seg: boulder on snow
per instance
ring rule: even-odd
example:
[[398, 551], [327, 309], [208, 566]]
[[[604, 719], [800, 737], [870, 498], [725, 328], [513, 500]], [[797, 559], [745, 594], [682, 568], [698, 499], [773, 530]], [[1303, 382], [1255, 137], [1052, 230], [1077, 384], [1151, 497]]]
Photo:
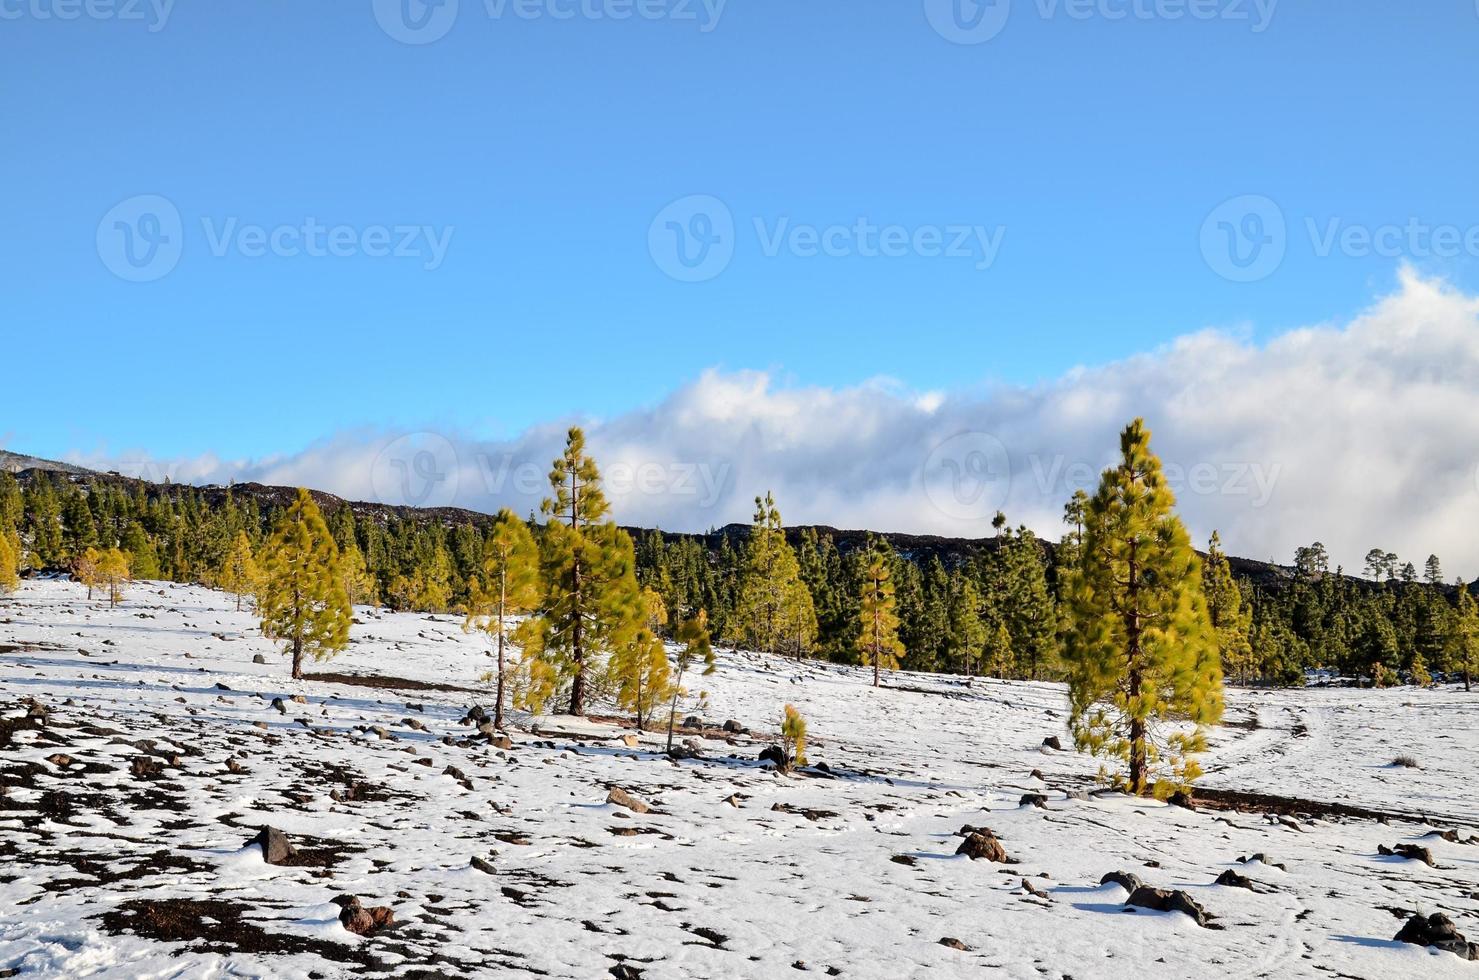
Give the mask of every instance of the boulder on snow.
[[1407, 921], [1395, 937], [1396, 941], [1431, 947], [1453, 953], [1466, 960], [1479, 960], [1479, 944], [1468, 942], [1456, 928], [1453, 922], [1441, 913], [1436, 912], [1426, 916], [1415, 914]]
[[1190, 917], [1201, 927], [1206, 927], [1210, 919], [1208, 913], [1184, 891], [1163, 889], [1143, 885], [1130, 894], [1127, 904], [1159, 911], [1184, 913]]
[[489, 875], [495, 875], [497, 872], [495, 866], [489, 861], [479, 856], [475, 855], [470, 859], [470, 866], [474, 869]]
[[973, 861], [983, 859], [998, 863], [1009, 863], [1009, 859], [1002, 845], [992, 832], [983, 827], [968, 835], [956, 851], [956, 855], [965, 855]]
[[253, 656], [252, 663], [259, 665], [265, 665], [267, 662], [266, 658], [261, 654], [257, 654]]
[[1063, 750], [1062, 744], [1057, 736], [1047, 736], [1042, 743], [1042, 747], [1048, 748], [1054, 750], [1059, 751]]
[[1039, 808], [1046, 808], [1047, 798], [1045, 794], [1037, 793], [1026, 793], [1021, 796], [1019, 802], [1019, 806], [1026, 806], [1030, 805]]
[[280, 697], [274, 697], [270, 705], [271, 708], [275, 709], [281, 713], [286, 714], [288, 709], [287, 710], [286, 702]]
[[636, 813], [643, 814], [650, 812], [649, 805], [635, 798], [619, 787], [613, 787], [609, 792], [605, 802], [628, 809]]
[[256, 837], [249, 841], [247, 845], [256, 844], [261, 848], [265, 862], [274, 865], [285, 865], [297, 855], [296, 850], [281, 831], [269, 826], [263, 826]]
[[695, 715], [690, 715], [683, 720], [682, 727], [689, 729], [701, 729], [704, 727], [702, 717]]
[[1253, 890], [1253, 884], [1250, 879], [1231, 869], [1226, 869], [1218, 876], [1214, 884], [1230, 887], [1236, 887]]
[[725, 721], [722, 727], [726, 733], [737, 734], [742, 734], [747, 733], [747, 729], [737, 721], [731, 719]]
[[340, 923], [349, 931], [362, 936], [367, 936], [394, 924], [393, 910], [389, 907], [364, 907], [358, 898], [353, 896], [340, 896], [333, 899], [334, 903], [340, 906]]
[[1112, 883], [1121, 886], [1128, 893], [1132, 894], [1144, 886], [1142, 882], [1134, 873], [1113, 871], [1101, 876], [1100, 885]]
[[1419, 860], [1431, 867], [1436, 866], [1430, 850], [1426, 847], [1408, 843], [1400, 843], [1391, 848], [1384, 845], [1378, 845], [1378, 852], [1385, 856], [1396, 856], [1411, 860]]
[[761, 751], [758, 756], [759, 761], [768, 761], [774, 764], [778, 768], [782, 769], [786, 768], [788, 761], [783, 750], [779, 746], [771, 745]]

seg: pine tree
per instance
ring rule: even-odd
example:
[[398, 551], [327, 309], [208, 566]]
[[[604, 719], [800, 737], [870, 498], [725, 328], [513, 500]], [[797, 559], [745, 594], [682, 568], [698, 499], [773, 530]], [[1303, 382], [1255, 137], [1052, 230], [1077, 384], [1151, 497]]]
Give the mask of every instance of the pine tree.
[[230, 549], [216, 576], [217, 581], [221, 588], [235, 597], [236, 611], [241, 611], [243, 595], [255, 593], [259, 577], [259, 572], [250, 540], [245, 531], [238, 531]]
[[1462, 673], [1465, 692], [1471, 691], [1471, 675], [1479, 670], [1479, 606], [1470, 587], [1460, 578], [1457, 582], [1457, 607], [1451, 618], [1444, 650], [1448, 668]]
[[1437, 587], [1445, 582], [1440, 560], [1436, 554], [1430, 554], [1425, 562], [1424, 579], [1428, 584]]
[[616, 682], [618, 708], [633, 712], [639, 731], [644, 729], [658, 705], [668, 700], [673, 695], [670, 665], [658, 630], [667, 622], [666, 607], [660, 594], [651, 589], [643, 589], [639, 596], [644, 621], [625, 643], [612, 654], [610, 668]]
[[121, 600], [126, 585], [131, 579], [131, 560], [127, 553], [117, 548], [109, 548], [100, 554], [97, 565], [97, 576], [98, 584], [107, 590], [110, 607], [116, 607]]
[[20, 543], [18, 534], [9, 526], [0, 523], [0, 595], [8, 594], [17, 590], [19, 586]]
[[784, 706], [780, 731], [782, 738], [782, 754], [785, 761], [782, 768], [787, 770], [794, 766], [803, 766], [807, 764], [805, 753], [807, 738], [807, 725], [799, 712], [791, 703]]
[[1252, 667], [1251, 626], [1251, 610], [1243, 609], [1242, 596], [1225, 555], [1221, 550], [1219, 535], [1214, 531], [1209, 541], [1206, 561], [1203, 566], [1203, 589], [1212, 626], [1215, 631], [1224, 675], [1246, 680]]
[[703, 677], [712, 674], [716, 668], [716, 660], [708, 627], [707, 614], [704, 609], [699, 609], [695, 616], [683, 622], [676, 631], [676, 640], [680, 646], [677, 658], [677, 673], [672, 685], [667, 737], [667, 751], [672, 752], [673, 733], [679, 698], [687, 694], [682, 685], [686, 672], [701, 662], [703, 666]]
[[[1216, 638], [1203, 595], [1201, 565], [1173, 508], [1175, 501], [1149, 444], [1150, 433], [1138, 418], [1121, 433], [1121, 463], [1103, 474], [1100, 487], [1089, 504], [1079, 565], [1070, 572], [1068, 633], [1066, 650], [1073, 736], [1080, 749], [1124, 760], [1128, 765], [1127, 790], [1140, 795], [1153, 786], [1159, 795], [1187, 785], [1201, 772], [1193, 756], [1206, 748], [1201, 727], [1218, 722], [1222, 707], [1222, 683]], [[1181, 718], [1197, 726], [1193, 732], [1166, 728]]]
[[880, 685], [881, 669], [897, 670], [904, 648], [898, 637], [899, 619], [897, 615], [894, 590], [885, 556], [875, 553], [869, 564], [861, 595], [860, 634], [857, 643], [857, 652], [862, 664], [872, 667], [874, 688]]
[[981, 616], [981, 597], [975, 583], [968, 578], [962, 577], [951, 595], [949, 611], [949, 648], [952, 664], [959, 664], [963, 674], [969, 679], [973, 674], [977, 656], [982, 654], [988, 636], [987, 627]]
[[536, 606], [540, 598], [539, 558], [536, 543], [526, 523], [509, 509], [505, 508], [498, 513], [484, 546], [482, 587], [474, 587], [465, 628], [478, 628], [490, 633], [496, 645], [495, 702], [494, 726], [503, 729], [507, 666], [505, 650], [509, 618], [531, 612]]
[[535, 617], [520, 631], [525, 661], [536, 661], [529, 705], [537, 710], [559, 685], [569, 683], [568, 712], [577, 716], [585, 710], [588, 676], [595, 656], [622, 648], [641, 625], [641, 604], [635, 574], [635, 554], [632, 538], [607, 519], [608, 508], [596, 462], [585, 453], [584, 433], [577, 427], [570, 428], [564, 453], [554, 461], [549, 478], [554, 496], [543, 501], [543, 512], [551, 518], [541, 537], [541, 565], [545, 591]]
[[739, 596], [727, 634], [732, 642], [746, 644], [755, 649], [775, 653], [785, 646], [800, 659], [816, 637], [816, 616], [810, 593], [801, 580], [799, 561], [785, 538], [781, 517], [772, 495], [768, 492], [764, 498], [755, 498], [756, 512], [743, 563]]
[[[376, 604], [378, 597], [377, 585], [373, 576], [369, 573], [364, 555], [352, 535], [340, 547], [340, 569], [344, 590], [352, 606], [359, 604]], [[348, 506], [340, 509], [348, 511]]]
[[318, 507], [306, 489], [299, 489], [295, 500], [277, 524], [263, 552], [262, 581], [258, 607], [264, 637], [284, 642], [292, 660], [292, 678], [301, 680], [304, 655], [323, 661], [347, 646], [353, 611], [341, 579], [337, 548]]
[[101, 560], [101, 555], [95, 547], [88, 547], [74, 558], [72, 566], [72, 572], [74, 579], [83, 585], [87, 591], [87, 600], [92, 601], [94, 590], [99, 586], [99, 564]]

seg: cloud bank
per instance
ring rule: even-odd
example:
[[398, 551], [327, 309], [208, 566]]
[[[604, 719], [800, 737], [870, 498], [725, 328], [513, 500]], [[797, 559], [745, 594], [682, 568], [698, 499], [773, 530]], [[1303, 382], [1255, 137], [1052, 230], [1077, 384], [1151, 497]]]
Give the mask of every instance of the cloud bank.
[[846, 388], [785, 387], [763, 372], [706, 372], [656, 405], [608, 419], [568, 419], [536, 427], [507, 442], [477, 441], [452, 432], [342, 432], [298, 452], [256, 460], [158, 459], [139, 454], [68, 457], [71, 462], [176, 482], [224, 483], [230, 480], [313, 486], [352, 499], [526, 512], [537, 507], [567, 424], [582, 423], [605, 475], [617, 518], [629, 524], [693, 531], [749, 519], [755, 494], [774, 490], [787, 523], [986, 537], [996, 509], [1048, 536], [1060, 535], [1062, 505], [1077, 487], [1091, 488], [1115, 456], [1118, 429], [1135, 416], [1145, 417], [1176, 491], [1180, 512], [1198, 541], [1218, 529], [1232, 554], [1288, 562], [1297, 546], [1319, 540], [1352, 572], [1370, 547], [1379, 546], [1417, 564], [1436, 551], [1451, 575], [1479, 575], [1479, 414], [1470, 409], [1479, 388], [1479, 300], [1404, 269], [1396, 290], [1348, 323], [1294, 330], [1260, 346], [1216, 329], [1191, 333], [1160, 349], [1097, 367], [1080, 368], [1046, 384], [968, 392], [916, 392], [884, 379]]

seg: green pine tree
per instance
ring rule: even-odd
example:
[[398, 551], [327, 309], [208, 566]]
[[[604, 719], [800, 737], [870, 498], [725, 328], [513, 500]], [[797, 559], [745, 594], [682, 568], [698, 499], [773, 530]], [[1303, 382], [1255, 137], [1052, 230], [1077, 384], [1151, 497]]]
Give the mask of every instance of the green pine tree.
[[1449, 669], [1462, 674], [1466, 693], [1471, 690], [1471, 675], [1479, 670], [1479, 606], [1474, 597], [1472, 588], [1459, 579], [1457, 583], [1457, 607], [1450, 619], [1444, 650], [1446, 665]]
[[307, 489], [299, 489], [295, 500], [277, 524], [264, 550], [261, 570], [262, 584], [257, 605], [264, 637], [283, 642], [292, 660], [292, 678], [301, 679], [305, 654], [322, 661], [347, 646], [353, 612], [342, 582], [337, 548], [318, 507]]
[[220, 587], [235, 597], [237, 612], [241, 610], [242, 596], [256, 591], [259, 573], [250, 540], [245, 531], [238, 531], [231, 548], [216, 577]]
[[874, 688], [879, 686], [881, 669], [897, 670], [905, 648], [898, 638], [899, 619], [896, 613], [894, 588], [885, 556], [876, 552], [869, 564], [861, 595], [860, 634], [857, 643], [857, 652], [861, 663], [872, 668]]
[[507, 665], [505, 651], [509, 618], [530, 612], [536, 607], [540, 597], [539, 556], [533, 536], [525, 522], [505, 507], [498, 514], [484, 545], [482, 575], [482, 585], [474, 584], [466, 627], [482, 629], [493, 637], [496, 646], [495, 699], [494, 726], [503, 729]]
[[773, 653], [783, 650], [801, 658], [815, 640], [817, 628], [815, 611], [810, 593], [800, 578], [800, 567], [796, 555], [786, 540], [780, 514], [771, 493], [762, 498], [757, 497], [754, 522], [744, 556], [739, 595], [729, 629], [730, 641]]
[[1216, 635], [1224, 675], [1246, 681], [1252, 668], [1252, 650], [1250, 638], [1252, 620], [1251, 609], [1243, 608], [1241, 592], [1232, 574], [1226, 555], [1221, 551], [1219, 535], [1214, 531], [1209, 541], [1206, 561], [1203, 565], [1203, 589], [1209, 616]]
[[[1202, 727], [1219, 721], [1222, 708], [1222, 681], [1215, 634], [1203, 594], [1201, 565], [1174, 510], [1174, 497], [1165, 482], [1159, 461], [1149, 448], [1150, 433], [1138, 418], [1121, 433], [1121, 463], [1103, 474], [1099, 489], [1088, 505], [1080, 564], [1070, 571], [1068, 633], [1065, 651], [1071, 707], [1070, 727], [1080, 749], [1126, 761], [1129, 775], [1121, 781], [1131, 793], [1164, 795], [1189, 784], [1200, 772], [1194, 756], [1206, 747]], [[1183, 718], [1196, 727], [1191, 733], [1176, 724]]]
[[679, 698], [685, 696], [686, 692], [682, 686], [686, 673], [699, 664], [703, 665], [702, 675], [708, 676], [716, 670], [716, 657], [712, 646], [706, 611], [700, 608], [695, 616], [683, 622], [677, 630], [675, 638], [680, 646], [677, 658], [677, 673], [672, 685], [667, 737], [667, 751], [672, 752], [673, 734]]

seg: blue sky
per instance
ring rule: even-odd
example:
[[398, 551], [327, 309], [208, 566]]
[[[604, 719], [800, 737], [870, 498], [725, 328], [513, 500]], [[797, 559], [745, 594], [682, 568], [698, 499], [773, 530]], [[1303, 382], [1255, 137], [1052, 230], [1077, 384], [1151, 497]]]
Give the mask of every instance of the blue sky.
[[[1460, 236], [1479, 224], [1474, 178], [1479, 17], [1472, 0], [1280, 2], [1261, 32], [1253, 0], [1219, 0], [1212, 19], [1169, 18], [1177, 0], [1102, 0], [1075, 17], [1064, 0], [1014, 0], [1002, 30], [983, 44], [954, 44], [930, 26], [934, 0], [730, 0], [716, 19], [699, 1], [648, 0], [653, 17], [612, 20], [623, 0], [555, 0], [492, 17], [481, 0], [461, 0], [454, 23], [434, 44], [402, 44], [379, 25], [372, 3], [205, 2], [62, 20], [71, 0], [0, 0], [5, 235], [0, 236], [0, 326], [12, 389], [0, 426], [7, 448], [53, 456], [76, 450], [255, 456], [290, 451], [348, 427], [438, 425], [493, 439], [576, 412], [608, 416], [658, 401], [708, 368], [772, 370], [784, 383], [841, 387], [886, 374], [914, 390], [977, 390], [997, 382], [1028, 384], [1144, 351], [1206, 325], [1245, 327], [1259, 340], [1297, 326], [1349, 317], [1391, 288], [1400, 262], [1474, 291], [1475, 248], [1431, 249], [1406, 231], [1379, 255], [1354, 240], [1325, 251], [1306, 229], [1446, 226]], [[1281, 261], [1244, 283], [1205, 253], [1203, 227], [1220, 203], [1244, 194], [1268, 198], [1288, 225]], [[131, 282], [109, 270], [118, 212], [141, 195], [160, 195], [179, 213], [179, 260], [155, 281]], [[733, 220], [732, 258], [706, 282], [677, 281], [650, 242], [691, 224], [690, 194], [718, 199]], [[243, 227], [295, 231], [310, 220], [347, 229], [345, 256], [297, 254], [269, 243], [260, 257]], [[858, 223], [907, 235], [903, 255], [873, 255], [838, 231], [833, 255], [809, 255], [805, 229], [857, 228]], [[969, 236], [966, 256], [934, 255], [930, 243], [979, 226], [998, 242], [987, 268]], [[410, 254], [372, 256], [383, 230]], [[803, 237], [767, 249], [782, 221]], [[1247, 229], [1245, 208], [1210, 230]]]

